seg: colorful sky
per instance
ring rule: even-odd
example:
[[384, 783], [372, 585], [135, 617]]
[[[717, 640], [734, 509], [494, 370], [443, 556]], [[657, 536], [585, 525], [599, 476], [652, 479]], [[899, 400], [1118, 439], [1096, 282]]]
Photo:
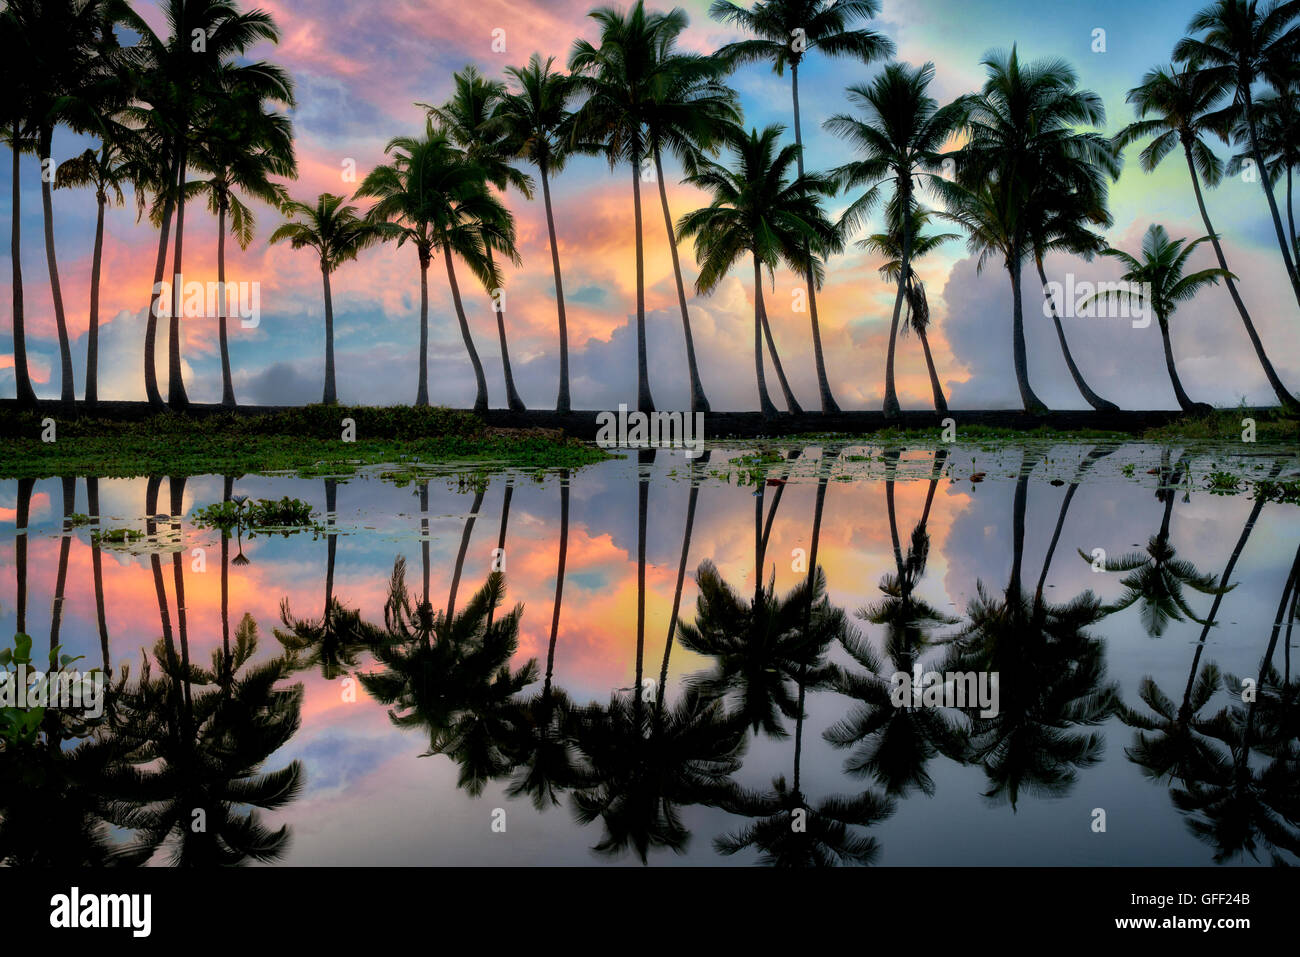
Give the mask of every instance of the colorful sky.
[[[418, 131], [424, 115], [414, 102], [441, 102], [450, 94], [452, 72], [471, 62], [493, 77], [537, 51], [565, 62], [575, 37], [596, 38], [590, 0], [434, 0], [378, 5], [331, 0], [266, 0], [284, 39], [253, 51], [289, 68], [297, 85], [295, 198], [356, 189], [343, 170], [353, 160], [359, 177], [382, 160], [390, 137]], [[1017, 42], [1024, 57], [1066, 57], [1107, 105], [1109, 133], [1133, 118], [1123, 94], [1167, 55], [1200, 3], [1183, 0], [1076, 4], [983, 0], [886, 1], [874, 26], [896, 41], [899, 60], [936, 63], [935, 95], [944, 102], [981, 84], [981, 55]], [[554, 204], [569, 315], [574, 405], [600, 409], [635, 400], [633, 231], [628, 176], [596, 159], [579, 159], [554, 181]], [[228, 280], [260, 283], [261, 325], [231, 328], [235, 392], [247, 404], [320, 401], [324, 321], [318, 268], [311, 254], [264, 242], [279, 214], [261, 207], [256, 238], [246, 252], [227, 242]], [[416, 385], [419, 289], [416, 255], [405, 247], [374, 250], [334, 275], [338, 388], [343, 402], [378, 404], [413, 401]], [[1010, 407], [1019, 403], [1010, 360], [1010, 286], [996, 262], [979, 275], [962, 242], [953, 240], [918, 267], [931, 293], [935, 360], [953, 408]], [[819, 308], [831, 385], [845, 408], [879, 407], [893, 290], [876, 272], [877, 258], [854, 248], [831, 261]], [[1260, 185], [1237, 178], [1208, 193], [1210, 211], [1265, 345], [1285, 382], [1300, 389], [1296, 317]], [[127, 207], [108, 214], [101, 297], [101, 398], [143, 398], [141, 348], [157, 235]], [[508, 272], [506, 314], [516, 381], [526, 404], [541, 408], [554, 403], [559, 356], [549, 252], [542, 204], [511, 194], [524, 264]], [[1174, 317], [1173, 348], [1185, 386], [1195, 399], [1227, 405], [1273, 399], [1225, 290], [1212, 288]], [[1067, 321], [1076, 360], [1095, 391], [1125, 407], [1173, 407], [1156, 328], [1136, 329], [1120, 318]], [[704, 384], [715, 409], [756, 409], [752, 354], [752, 281], [737, 271], [711, 297], [691, 299], [691, 320]], [[651, 194], [644, 210], [651, 387], [661, 408], [683, 408], [688, 400], [684, 344], [663, 224]], [[1134, 147], [1112, 197], [1112, 243], [1133, 250], [1150, 222], [1162, 222], [1175, 237], [1202, 235], [1185, 168], [1175, 154], [1153, 175], [1140, 172]], [[23, 158], [23, 268], [32, 374], [40, 395], [58, 395], [58, 347], [44, 256], [37, 160]], [[84, 381], [94, 203], [89, 191], [55, 191], [56, 242], [80, 395]], [[850, 158], [845, 146], [820, 129], [821, 119], [845, 107], [844, 86], [868, 81], [878, 67], [812, 56], [801, 75], [801, 104], [810, 168], [828, 168]], [[474, 383], [454, 319], [444, 271], [430, 273], [430, 393], [434, 403], [468, 406]], [[765, 297], [786, 371], [802, 404], [817, 407], [808, 317], [792, 309], [796, 278], [779, 272]], [[1027, 331], [1033, 386], [1051, 406], [1082, 407], [1036, 294], [1027, 298]], [[182, 322], [186, 384], [196, 402], [220, 399], [216, 320], [198, 318]], [[789, 81], [756, 64], [733, 76], [749, 124], [791, 123]], [[492, 405], [505, 405], [499, 349], [490, 301], [461, 273], [472, 332], [486, 366]], [[216, 220], [196, 203], [187, 213], [185, 279], [215, 280]], [[930, 392], [918, 343], [906, 337], [898, 354], [900, 395], [905, 407], [927, 407]], [[690, 0], [686, 46], [706, 52], [738, 36], [707, 18], [708, 0]], [[1115, 278], [1113, 263], [1048, 259], [1049, 278]], [[0, 397], [15, 394], [10, 325], [0, 328]], [[671, 168], [669, 194], [674, 218], [704, 202]], [[53, 142], [56, 161], [75, 155], [90, 143], [62, 129]], [[11, 302], [9, 246], [0, 251], [0, 300]], [[697, 274], [691, 249], [682, 249], [688, 286]], [[138, 1], [140, 11], [162, 29], [155, 5]], [[1105, 31], [1105, 52], [1092, 52], [1097, 29]], [[496, 29], [504, 30], [505, 52], [492, 51]], [[1208, 247], [1194, 261], [1198, 269], [1213, 265]], [[12, 161], [0, 156], [0, 177], [9, 182]], [[165, 383], [166, 350], [159, 348], [160, 380]], [[0, 215], [13, 213], [5, 188]]]

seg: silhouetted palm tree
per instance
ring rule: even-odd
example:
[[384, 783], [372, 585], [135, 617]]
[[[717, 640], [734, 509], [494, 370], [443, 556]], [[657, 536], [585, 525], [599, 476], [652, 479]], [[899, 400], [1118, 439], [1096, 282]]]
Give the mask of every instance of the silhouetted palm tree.
[[[799, 178], [805, 175], [799, 103], [798, 68], [804, 57], [813, 50], [835, 57], [849, 57], [868, 64], [892, 55], [895, 46], [888, 38], [873, 31], [849, 28], [857, 21], [865, 20], [877, 14], [880, 8], [877, 0], [760, 0], [748, 9], [727, 0], [714, 0], [709, 12], [714, 19], [739, 27], [755, 37], [722, 46], [715, 54], [729, 64], [770, 60], [777, 75], [783, 75], [787, 63], [791, 72], [794, 128]], [[810, 261], [803, 270], [807, 280], [808, 301], [821, 406], [824, 413], [838, 412], [839, 408], [831, 393], [826, 373], [816, 304], [814, 275]]]
[[1210, 72], [1157, 67], [1146, 73], [1141, 84], [1129, 91], [1126, 98], [1134, 106], [1139, 118], [1116, 134], [1116, 144], [1121, 147], [1147, 137], [1152, 138], [1140, 154], [1142, 168], [1150, 173], [1177, 145], [1181, 145], [1202, 220], [1224, 278], [1226, 287], [1271, 387], [1284, 405], [1296, 407], [1297, 401], [1284, 386], [1270, 361], [1230, 272], [1220, 240], [1212, 225], [1201, 189], [1201, 179], [1211, 188], [1221, 183], [1224, 171], [1223, 163], [1204, 139], [1204, 133], [1213, 132], [1217, 119], [1213, 109], [1224, 92], [1221, 78]]

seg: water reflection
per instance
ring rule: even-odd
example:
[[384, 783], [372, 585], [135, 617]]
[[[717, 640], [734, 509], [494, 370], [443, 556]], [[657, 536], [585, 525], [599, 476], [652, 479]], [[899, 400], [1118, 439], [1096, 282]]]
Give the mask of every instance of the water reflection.
[[[7, 863], [219, 866], [245, 863], [738, 862], [793, 866], [886, 863], [1296, 863], [1300, 850], [1300, 699], [1290, 663], [1300, 570], [1300, 508], [1247, 495], [1209, 495], [1199, 481], [1216, 463], [1186, 450], [1141, 446], [1052, 449], [1030, 445], [1009, 451], [837, 447], [719, 451], [699, 461], [653, 452], [572, 473], [378, 474], [316, 478], [218, 477], [0, 483], [0, 630], [35, 635], [33, 661], [65, 654], [109, 677], [102, 716], [48, 707], [30, 734], [0, 743], [0, 859]], [[298, 532], [195, 524], [198, 507], [288, 496], [312, 503], [318, 523]], [[945, 697], [953, 675], [996, 675], [996, 703]], [[1296, 460], [1263, 458], [1246, 466], [1256, 478], [1294, 476]], [[934, 694], [898, 699], [899, 678], [934, 674]], [[1161, 513], [1144, 550], [1121, 554], [1135, 530], [1154, 525], [1153, 492]], [[1109, 835], [1090, 828], [1095, 807], [1108, 808]]]

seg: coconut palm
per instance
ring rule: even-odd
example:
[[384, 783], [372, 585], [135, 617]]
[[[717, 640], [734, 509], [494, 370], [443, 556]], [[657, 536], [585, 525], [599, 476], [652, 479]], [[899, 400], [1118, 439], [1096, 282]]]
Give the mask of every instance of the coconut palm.
[[420, 344], [416, 406], [428, 406], [428, 269], [435, 249], [443, 253], [455, 311], [477, 383], [474, 411], [486, 411], [488, 404], [486, 378], [467, 323], [453, 261], [454, 252], [486, 287], [498, 288], [501, 274], [486, 252], [490, 243], [500, 252], [505, 242], [513, 249], [514, 227], [512, 218], [489, 188], [482, 169], [452, 144], [449, 134], [436, 128], [430, 119], [422, 137], [398, 137], [387, 143], [386, 153], [393, 156], [392, 164], [379, 166], [366, 177], [355, 196], [376, 198], [366, 217], [372, 223], [392, 223], [384, 238], [396, 238], [399, 246], [409, 241], [417, 251], [421, 275]]
[[124, 202], [123, 187], [134, 187], [138, 212], [143, 212], [148, 172], [139, 155], [140, 143], [134, 131], [110, 118], [105, 119], [99, 132], [101, 142], [99, 150], [90, 149], [59, 165], [56, 176], [56, 188], [91, 187], [95, 190], [97, 212], [90, 285], [86, 381], [84, 399], [88, 408], [98, 404], [98, 368], [99, 300], [105, 216], [106, 207], [111, 203], [120, 207]]
[[[1296, 91], [1300, 81], [1288, 77], [1280, 93], [1262, 95], [1256, 103], [1257, 136], [1267, 164], [1263, 174], [1272, 179], [1274, 187], [1285, 176], [1287, 231], [1293, 250], [1300, 235], [1296, 231], [1294, 208], [1294, 171], [1300, 164], [1300, 131], [1295, 115], [1300, 108], [1300, 97]], [[1232, 133], [1234, 144], [1244, 148], [1232, 156], [1226, 167], [1227, 175], [1237, 175], [1255, 164], [1248, 143], [1249, 132], [1243, 121], [1239, 121]], [[1300, 74], [1300, 66], [1293, 71]]]
[[[1184, 237], [1173, 241], [1161, 224], [1152, 224], [1144, 235], [1140, 260], [1130, 254], [1114, 248], [1103, 249], [1102, 255], [1118, 260], [1125, 269], [1121, 277], [1130, 287], [1101, 291], [1086, 299], [1084, 305], [1103, 299], [1129, 300], [1140, 304], [1154, 313], [1161, 334], [1167, 369], [1180, 409], [1191, 412], [1209, 411], [1209, 404], [1193, 402], [1186, 393], [1178, 376], [1172, 350], [1169, 323], [1179, 304], [1191, 300], [1201, 289], [1231, 275], [1221, 268], [1212, 268], [1184, 274], [1186, 262], [1198, 245], [1210, 239], [1207, 235], [1188, 243]], [[1148, 302], [1140, 301], [1149, 294]]]
[[[209, 210], [218, 216], [217, 259], [219, 342], [222, 366], [222, 406], [236, 406], [228, 347], [225, 272], [225, 239], [227, 214], [233, 235], [241, 249], [247, 249], [255, 233], [254, 211], [240, 199], [240, 193], [277, 208], [287, 200], [285, 188], [271, 177], [297, 178], [291, 122], [287, 116], [266, 108], [265, 91], [235, 86], [207, 115], [193, 145], [193, 165], [204, 176], [193, 184], [207, 197]], [[293, 106], [292, 99], [283, 104]]]
[[1196, 36], [1185, 37], [1176, 44], [1173, 53], [1175, 61], [1188, 64], [1189, 69], [1207, 71], [1220, 88], [1233, 94], [1233, 103], [1222, 112], [1218, 122], [1221, 129], [1230, 129], [1233, 121], [1239, 120], [1245, 123], [1252, 156], [1260, 173], [1259, 180], [1264, 191], [1286, 269], [1296, 300], [1300, 305], [1300, 275], [1293, 259], [1291, 246], [1283, 227], [1270, 179], [1264, 172], [1267, 168], [1266, 159], [1258, 137], [1258, 127], [1253, 87], [1270, 65], [1294, 58], [1300, 39], [1300, 0], [1215, 0], [1193, 16], [1187, 29]]
[[313, 204], [287, 199], [280, 207], [289, 221], [277, 227], [267, 241], [272, 244], [288, 241], [293, 249], [311, 248], [317, 253], [323, 281], [325, 318], [325, 350], [323, 403], [329, 405], [337, 404], [334, 352], [334, 320], [330, 276], [342, 263], [355, 260], [360, 252], [380, 241], [388, 231], [387, 224], [378, 224], [358, 216], [355, 207], [346, 204], [343, 196], [323, 192]]
[[[730, 269], [748, 253], [753, 261], [755, 287], [754, 358], [761, 413], [774, 416], [777, 411], [767, 394], [763, 363], [762, 342], [764, 334], [791, 413], [799, 409], [788, 386], [770, 330], [762, 294], [763, 270], [772, 274], [779, 261], [802, 273], [806, 265], [819, 283], [823, 272], [821, 256], [842, 246], [838, 229], [825, 217], [819, 198], [834, 195], [833, 181], [814, 173], [791, 180], [790, 173], [798, 151], [798, 146], [777, 147], [783, 128], [772, 124], [760, 133], [756, 128], [747, 135], [738, 129], [728, 131], [728, 142], [737, 159], [733, 170], [705, 160], [687, 182], [712, 192], [711, 205], [683, 216], [677, 227], [680, 238], [695, 237], [696, 260], [701, 264], [695, 288], [703, 295], [715, 290]], [[809, 254], [814, 258], [811, 264], [804, 263]]]
[[708, 412], [709, 406], [699, 374], [672, 218], [668, 202], [661, 154], [666, 151], [677, 157], [688, 176], [696, 172], [698, 156], [703, 152], [715, 152], [720, 130], [741, 120], [741, 113], [737, 94], [721, 82], [727, 68], [718, 58], [679, 52], [675, 48], [679, 33], [675, 21], [671, 28], [666, 25], [656, 37], [656, 72], [659, 76], [648, 108], [647, 129], [673, 268], [686, 348], [687, 365], [690, 382], [692, 412]]
[[[892, 55], [895, 46], [888, 38], [873, 31], [850, 28], [854, 23], [874, 17], [881, 9], [877, 0], [761, 0], [748, 9], [727, 0], [715, 0], [710, 8], [710, 17], [738, 27], [754, 37], [725, 45], [715, 54], [730, 64], [770, 61], [777, 76], [783, 75], [788, 64], [791, 72], [794, 130], [797, 150], [797, 166], [800, 177], [805, 174], [799, 102], [798, 69], [804, 57], [812, 50], [834, 57], [849, 57], [868, 64]], [[808, 300], [821, 406], [824, 413], [839, 412], [838, 406], [831, 393], [826, 373], [816, 303], [814, 278], [810, 267], [806, 272]]]
[[0, 12], [0, 80], [4, 85], [7, 100], [3, 128], [3, 140], [11, 149], [11, 271], [12, 321], [17, 399], [21, 406], [33, 407], [37, 400], [31, 381], [27, 358], [24, 302], [21, 266], [21, 154], [33, 152], [27, 127], [32, 84], [40, 76], [33, 63], [32, 48], [25, 36], [28, 21], [22, 16], [25, 6], [8, 2]]
[[[955, 233], [924, 234], [923, 230], [930, 220], [932, 213], [919, 205], [914, 205], [911, 214], [911, 247], [905, 285], [905, 312], [901, 329], [904, 336], [910, 328], [916, 333], [921, 342], [932, 389], [935, 411], [947, 412], [946, 400], [939, 381], [928, 341], [930, 311], [924, 283], [916, 273], [914, 263], [947, 241], [959, 238]], [[878, 271], [886, 281], [897, 282], [902, 274], [902, 232], [894, 226], [887, 232], [871, 234], [857, 241], [856, 245], [885, 258]]]
[[957, 207], [952, 212], [973, 217], [973, 222], [963, 222], [971, 232], [971, 245], [984, 258], [992, 248], [1001, 253], [1010, 275], [1013, 296], [1012, 351], [1018, 386], [1025, 411], [1040, 412], [1046, 408], [1030, 387], [1024, 332], [1021, 269], [1032, 249], [1031, 225], [1039, 214], [1038, 201], [1045, 190], [1067, 188], [1096, 189], [1098, 168], [1113, 176], [1118, 174], [1119, 161], [1109, 140], [1096, 132], [1078, 127], [1103, 125], [1106, 119], [1101, 100], [1094, 92], [1078, 88], [1076, 72], [1062, 60], [1043, 60], [1023, 65], [1014, 46], [1009, 53], [993, 52], [982, 60], [988, 75], [981, 92], [968, 98], [963, 130], [969, 141], [956, 155], [957, 185], [939, 181], [935, 187]]
[[1141, 84], [1128, 92], [1127, 100], [1134, 105], [1138, 120], [1122, 129], [1115, 137], [1117, 146], [1122, 147], [1149, 137], [1151, 141], [1141, 150], [1140, 161], [1143, 169], [1150, 172], [1177, 147], [1181, 145], [1200, 215], [1220, 269], [1224, 271], [1225, 285], [1271, 387], [1283, 405], [1295, 408], [1297, 401], [1284, 386], [1269, 359], [1228, 267], [1221, 242], [1211, 223], [1201, 186], [1202, 178], [1210, 188], [1220, 183], [1224, 173], [1223, 163], [1205, 140], [1205, 134], [1213, 132], [1218, 121], [1213, 108], [1223, 94], [1222, 79], [1212, 72], [1156, 66], [1146, 73]]
[[604, 6], [588, 14], [601, 26], [598, 46], [584, 39], [576, 40], [567, 63], [576, 89], [587, 98], [575, 116], [574, 140], [592, 144], [605, 155], [612, 171], [621, 163], [628, 163], [632, 170], [635, 241], [638, 410], [645, 412], [655, 409], [648, 378], [645, 318], [645, 286], [640, 183], [647, 172], [642, 167], [652, 154], [646, 126], [650, 107], [667, 76], [660, 72], [659, 44], [662, 36], [679, 34], [686, 24], [686, 14], [677, 7], [667, 14], [647, 13], [642, 0], [637, 0], [628, 12]]
[[[1164, 504], [1161, 524], [1156, 535], [1149, 539], [1145, 553], [1135, 553], [1107, 559], [1102, 563], [1106, 571], [1127, 573], [1120, 583], [1126, 588], [1123, 595], [1104, 609], [1107, 615], [1140, 603], [1143, 626], [1152, 637], [1160, 637], [1170, 621], [1190, 620], [1203, 625], [1209, 620], [1198, 617], [1188, 604], [1183, 591], [1188, 588], [1203, 595], [1219, 596], [1234, 586], [1216, 585], [1212, 575], [1199, 572], [1190, 562], [1179, 558], [1170, 538], [1171, 521], [1176, 487], [1182, 479], [1185, 461], [1181, 458], [1171, 471], [1168, 461], [1169, 455], [1166, 450], [1162, 455], [1157, 496]], [[1092, 558], [1080, 551], [1080, 555], [1090, 562]]]
[[[851, 85], [846, 92], [851, 103], [861, 111], [861, 118], [848, 114], [836, 114], [823, 123], [826, 129], [851, 144], [859, 158], [832, 171], [841, 188], [868, 187], [841, 216], [841, 228], [853, 232], [881, 198], [882, 186], [891, 190], [887, 218], [891, 223], [907, 225], [901, 232], [900, 266], [895, 275], [897, 286], [888, 347], [883, 407], [886, 415], [896, 415], [900, 410], [895, 387], [894, 360], [901, 313], [911, 280], [912, 220], [916, 181], [937, 175], [941, 149], [960, 121], [964, 107], [961, 100], [942, 108], [927, 92], [935, 71], [931, 62], [913, 70], [901, 63], [891, 63], [869, 84]], [[937, 403], [943, 400], [936, 386]]]
[[[486, 179], [500, 191], [512, 186], [528, 199], [532, 199], [533, 181], [511, 165], [515, 145], [491, 119], [502, 108], [506, 93], [505, 83], [482, 77], [473, 65], [453, 75], [455, 91], [448, 102], [441, 107], [421, 104], [457, 145], [464, 150], [468, 159], [480, 166]], [[508, 408], [512, 411], [523, 411], [526, 407], [516, 391], [510, 362], [505, 325], [505, 303], [494, 286], [487, 289], [494, 302], [503, 366]], [[490, 235], [484, 235], [484, 248], [489, 268], [493, 261], [493, 248]], [[504, 250], [512, 260], [518, 260], [517, 251], [512, 248]]]
[[[168, 369], [169, 373], [168, 405], [185, 408], [189, 402], [182, 379], [179, 323], [182, 304], [184, 219], [188, 163], [208, 113], [237, 90], [244, 96], [293, 103], [292, 82], [282, 69], [265, 61], [245, 62], [242, 55], [259, 41], [279, 42], [280, 31], [269, 13], [259, 10], [240, 12], [232, 0], [167, 0], [163, 11], [168, 28], [167, 36], [161, 38], [144, 18], [129, 9], [123, 13], [123, 23], [139, 37], [127, 61], [138, 78], [136, 116], [151, 127], [161, 149], [157, 153], [168, 168], [162, 180], [175, 185], [165, 191], [157, 214], [165, 234], [174, 210], [176, 222], [172, 269], [173, 282], [169, 335]], [[152, 377], [152, 348], [146, 341], [146, 378]], [[165, 236], [159, 250], [165, 258]]]
[[571, 412], [568, 351], [568, 334], [558, 245], [549, 185], [550, 174], [561, 172], [568, 157], [568, 130], [571, 119], [568, 104], [573, 94], [573, 82], [565, 73], [552, 71], [553, 56], [543, 63], [539, 54], [534, 53], [525, 67], [507, 67], [506, 71], [520, 87], [518, 92], [508, 92], [498, 105], [491, 122], [494, 127], [501, 128], [518, 155], [531, 161], [538, 169], [547, 221], [557, 305], [560, 363], [556, 412]]

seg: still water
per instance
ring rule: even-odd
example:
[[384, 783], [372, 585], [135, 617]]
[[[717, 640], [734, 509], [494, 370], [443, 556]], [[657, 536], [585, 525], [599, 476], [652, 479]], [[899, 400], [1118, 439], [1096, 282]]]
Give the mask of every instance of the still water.
[[[696, 462], [672, 451], [621, 458], [576, 471], [370, 469], [354, 475], [45, 480], [0, 483], [0, 635], [30, 634], [37, 662], [51, 646], [111, 675], [104, 719], [89, 722], [50, 708], [37, 741], [0, 750], [0, 859], [11, 863], [582, 864], [1185, 865], [1300, 861], [1300, 702], [1292, 663], [1300, 508], [1213, 480], [1226, 455], [1130, 444], [931, 449], [836, 446], [717, 450]], [[314, 526], [283, 533], [201, 520], [204, 506], [288, 497], [311, 505]], [[995, 693], [992, 701], [902, 694], [903, 682], [935, 672]], [[1230, 463], [1244, 479], [1295, 476], [1300, 461], [1261, 454]]]

